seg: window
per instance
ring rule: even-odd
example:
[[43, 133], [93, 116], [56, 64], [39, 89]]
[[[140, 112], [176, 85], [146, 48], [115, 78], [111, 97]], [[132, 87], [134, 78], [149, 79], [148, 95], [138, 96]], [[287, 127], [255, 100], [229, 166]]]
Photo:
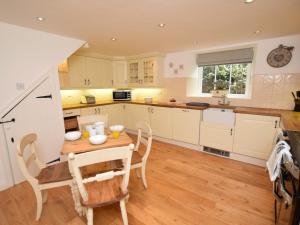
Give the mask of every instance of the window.
[[230, 97], [246, 95], [248, 94], [251, 63], [239, 63], [235, 64], [228, 64], [207, 66], [203, 66], [199, 67], [200, 87], [202, 94], [210, 94], [212, 90], [220, 89], [223, 90], [227, 90]]
[[[217, 52], [205, 53], [197, 55], [197, 61], [199, 72], [199, 77], [200, 95], [209, 96], [212, 90], [228, 90], [228, 97], [244, 97], [248, 96], [250, 83], [250, 69], [252, 64], [254, 52], [253, 48], [237, 49]], [[198, 92], [199, 94], [199, 87]]]

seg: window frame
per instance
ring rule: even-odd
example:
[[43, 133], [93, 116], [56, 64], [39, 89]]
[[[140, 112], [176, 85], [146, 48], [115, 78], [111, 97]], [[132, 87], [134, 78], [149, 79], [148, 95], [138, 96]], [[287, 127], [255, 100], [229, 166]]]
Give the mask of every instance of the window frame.
[[[229, 88], [229, 94], [227, 94], [227, 97], [230, 98], [238, 98], [245, 99], [250, 98], [251, 82], [252, 72], [253, 62], [251, 63], [247, 63], [248, 65], [247, 71], [246, 80], [245, 94], [230, 94], [230, 85]], [[197, 68], [198, 78], [198, 90], [200, 91], [199, 96], [200, 97], [212, 97], [212, 94], [210, 93], [203, 93], [202, 90], [203, 72], [203, 66], [201, 67], [198, 66]], [[216, 75], [217, 71], [216, 67], [219, 66], [219, 65], [213, 65], [211, 66], [215, 66], [215, 81], [216, 79]], [[231, 82], [231, 76], [232, 68], [230, 71], [230, 84]], [[230, 64], [228, 65], [233, 65], [234, 63]], [[220, 65], [224, 65], [225, 64], [220, 64]], [[243, 63], [239, 63], [237, 64], [241, 64]]]

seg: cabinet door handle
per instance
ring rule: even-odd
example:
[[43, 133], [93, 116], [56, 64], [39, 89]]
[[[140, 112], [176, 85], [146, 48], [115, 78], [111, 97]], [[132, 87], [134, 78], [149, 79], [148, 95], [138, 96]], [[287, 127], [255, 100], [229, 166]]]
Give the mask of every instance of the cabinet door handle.
[[84, 85], [87, 85], [87, 79], [84, 80]]
[[151, 108], [151, 112], [153, 115], [154, 111], [154, 108]]
[[111, 84], [114, 85], [114, 81], [112, 80], [111, 79]]
[[278, 121], [276, 119], [275, 123], [275, 127], [273, 128], [277, 128]]
[[95, 110], [95, 114], [97, 114], [97, 108], [93, 109]]
[[232, 137], [233, 133], [233, 128], [231, 128], [230, 130], [230, 134]]
[[88, 78], [88, 85], [90, 85], [90, 80]]
[[123, 105], [123, 109], [125, 110], [126, 106], [127, 105]]

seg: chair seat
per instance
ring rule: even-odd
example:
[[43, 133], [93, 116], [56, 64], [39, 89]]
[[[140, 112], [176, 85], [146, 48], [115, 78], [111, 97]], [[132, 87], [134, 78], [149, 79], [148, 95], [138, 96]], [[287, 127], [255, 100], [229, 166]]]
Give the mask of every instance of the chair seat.
[[80, 200], [82, 201], [82, 205], [93, 208], [108, 205], [119, 201], [126, 197], [128, 193], [127, 190], [125, 193], [121, 188], [122, 178], [121, 176], [117, 176], [112, 179], [99, 182], [94, 182], [86, 183], [85, 186], [86, 190], [88, 194], [88, 200], [86, 201]]
[[142, 161], [143, 156], [137, 151], [133, 151], [131, 162], [132, 165], [135, 164], [141, 163]]
[[66, 162], [68, 161], [52, 165], [42, 169], [37, 177], [36, 177], [39, 183], [39, 184], [43, 184], [57, 182], [69, 180], [73, 179], [69, 171], [68, 162]]

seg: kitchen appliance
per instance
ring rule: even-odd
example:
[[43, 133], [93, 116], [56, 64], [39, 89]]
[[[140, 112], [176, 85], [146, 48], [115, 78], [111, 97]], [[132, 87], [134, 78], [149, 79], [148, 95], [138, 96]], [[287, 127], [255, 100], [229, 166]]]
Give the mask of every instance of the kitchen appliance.
[[283, 140], [287, 140], [291, 148], [292, 160], [282, 160], [280, 170], [280, 174], [278, 178], [273, 182], [273, 194], [275, 198], [274, 204], [275, 216], [275, 225], [300, 225], [300, 183], [299, 179], [300, 173], [299, 167], [300, 157], [300, 133], [288, 131], [289, 132], [285, 132], [285, 135], [281, 135], [278, 141]]
[[123, 90], [114, 90], [113, 93], [113, 100], [116, 101], [131, 101], [131, 90], [127, 90], [121, 89]]
[[84, 104], [95, 104], [96, 102], [95, 96], [91, 95], [85, 95], [81, 97], [81, 103]]

